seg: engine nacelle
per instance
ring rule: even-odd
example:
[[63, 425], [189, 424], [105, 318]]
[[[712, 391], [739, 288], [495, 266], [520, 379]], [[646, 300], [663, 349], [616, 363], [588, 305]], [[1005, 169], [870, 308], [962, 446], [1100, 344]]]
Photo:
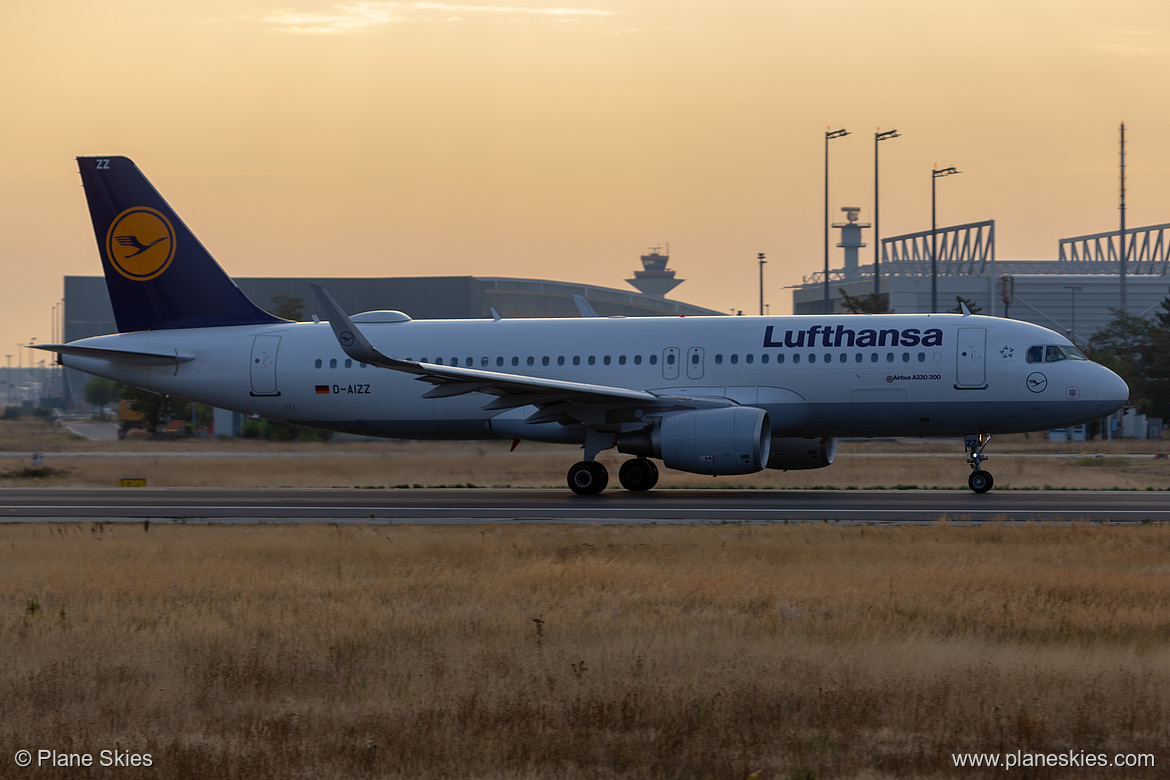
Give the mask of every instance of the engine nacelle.
[[714, 475], [725, 475], [755, 473], [763, 469], [768, 462], [771, 439], [768, 413], [752, 406], [667, 413], [650, 431], [623, 435], [618, 438], [619, 451], [642, 456], [660, 458], [666, 467], [686, 472]]
[[813, 437], [795, 438], [789, 437], [781, 438], [771, 439], [770, 454], [767, 461], [767, 468], [782, 470], [802, 470], [822, 468], [831, 465], [835, 457], [838, 441], [836, 437]]

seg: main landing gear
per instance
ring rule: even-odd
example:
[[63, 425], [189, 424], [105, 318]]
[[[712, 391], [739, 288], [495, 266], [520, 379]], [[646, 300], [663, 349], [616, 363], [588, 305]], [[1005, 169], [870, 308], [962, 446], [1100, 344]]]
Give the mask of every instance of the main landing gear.
[[[595, 461], [580, 461], [569, 469], [567, 477], [568, 485], [573, 492], [579, 495], [594, 495], [603, 491], [608, 484], [609, 476], [605, 466]], [[659, 473], [656, 465], [650, 460], [643, 458], [634, 458], [623, 463], [619, 471], [619, 480], [623, 488], [636, 492], [646, 491], [654, 487], [658, 480]]]
[[968, 453], [967, 462], [971, 467], [972, 471], [968, 480], [968, 484], [971, 490], [978, 494], [986, 493], [992, 489], [995, 480], [990, 473], [981, 469], [981, 462], [989, 458], [983, 454], [983, 450], [992, 437], [988, 434], [980, 433], [966, 436], [964, 440], [965, 448]]

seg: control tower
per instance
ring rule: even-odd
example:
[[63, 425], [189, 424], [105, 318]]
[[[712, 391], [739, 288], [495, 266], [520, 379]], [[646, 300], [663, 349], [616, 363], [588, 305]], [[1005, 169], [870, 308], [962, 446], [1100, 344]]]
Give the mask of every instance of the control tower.
[[840, 208], [846, 215], [847, 223], [834, 223], [831, 227], [841, 229], [841, 242], [836, 245], [844, 249], [844, 275], [846, 279], [852, 279], [858, 277], [859, 265], [858, 250], [866, 245], [862, 240], [862, 229], [871, 227], [869, 223], [858, 223], [860, 208], [853, 206], [848, 206]]
[[630, 284], [644, 294], [663, 298], [671, 290], [685, 280], [675, 278], [675, 272], [666, 268], [669, 258], [669, 248], [664, 252], [662, 247], [653, 247], [640, 257], [644, 270], [634, 271], [634, 278], [625, 280]]

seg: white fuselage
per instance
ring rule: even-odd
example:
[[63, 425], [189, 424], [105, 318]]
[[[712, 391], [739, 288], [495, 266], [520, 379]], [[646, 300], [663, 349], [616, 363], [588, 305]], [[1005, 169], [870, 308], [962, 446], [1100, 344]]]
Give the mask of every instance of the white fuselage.
[[[767, 410], [774, 436], [928, 436], [1031, 431], [1076, 424], [1103, 417], [1123, 405], [1129, 393], [1123, 381], [1108, 369], [1084, 359], [1029, 360], [1029, 347], [1072, 344], [1061, 335], [1028, 323], [989, 317], [952, 315], [781, 317], [605, 318], [361, 322], [361, 331], [384, 355], [416, 361], [624, 388], [726, 398]], [[488, 422], [502, 412], [482, 409], [494, 396], [473, 392], [448, 398], [422, 398], [432, 386], [409, 374], [355, 363], [342, 350], [328, 324], [324, 322], [161, 330], [96, 337], [73, 343], [103, 348], [190, 356], [192, 360], [168, 366], [141, 366], [64, 354], [64, 365], [162, 393], [283, 421], [342, 431], [391, 437], [468, 439], [517, 435], [516, 425], [493, 432]], [[575, 427], [554, 423], [531, 427], [533, 439], [576, 441]]]

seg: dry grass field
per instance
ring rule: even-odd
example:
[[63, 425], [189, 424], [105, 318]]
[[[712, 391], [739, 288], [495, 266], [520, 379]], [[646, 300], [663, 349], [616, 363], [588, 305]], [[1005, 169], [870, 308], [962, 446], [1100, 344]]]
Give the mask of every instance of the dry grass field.
[[[122, 477], [145, 477], [151, 486], [304, 487], [392, 487], [472, 485], [494, 487], [565, 487], [565, 471], [580, 454], [571, 447], [523, 443], [512, 453], [506, 441], [452, 443], [380, 441], [328, 444], [284, 444], [243, 440], [206, 440], [87, 442], [33, 421], [0, 421], [0, 451], [17, 454], [0, 462], [0, 485], [115, 486]], [[714, 478], [662, 470], [661, 488], [735, 488], [766, 489], [907, 487], [965, 489], [968, 472], [961, 441], [842, 441], [836, 462], [827, 469], [790, 472], [767, 471], [750, 476]], [[996, 437], [987, 451], [998, 489], [1170, 489], [1170, 459], [1155, 459], [1154, 454], [1170, 454], [1170, 441], [1049, 444], [1043, 435]], [[31, 450], [43, 451], [53, 475], [36, 479], [20, 477]], [[609, 467], [615, 487], [617, 468], [625, 457], [608, 451], [598, 458]], [[140, 454], [140, 458], [78, 457], [103, 452]], [[1074, 459], [1051, 457], [1060, 454], [1080, 454]], [[1120, 457], [1141, 452], [1140, 458]]]
[[[859, 778], [993, 777], [1004, 772], [953, 768], [952, 752], [1149, 753], [1157, 769], [1015, 770], [1021, 777], [1166, 777], [1170, 756], [1170, 528], [1158, 526], [789, 527], [263, 527], [105, 526], [0, 526], [0, 684], [3, 718], [0, 777], [346, 778]], [[151, 769], [17, 771], [11, 760], [18, 748], [97, 753], [113, 748], [152, 755]]]

